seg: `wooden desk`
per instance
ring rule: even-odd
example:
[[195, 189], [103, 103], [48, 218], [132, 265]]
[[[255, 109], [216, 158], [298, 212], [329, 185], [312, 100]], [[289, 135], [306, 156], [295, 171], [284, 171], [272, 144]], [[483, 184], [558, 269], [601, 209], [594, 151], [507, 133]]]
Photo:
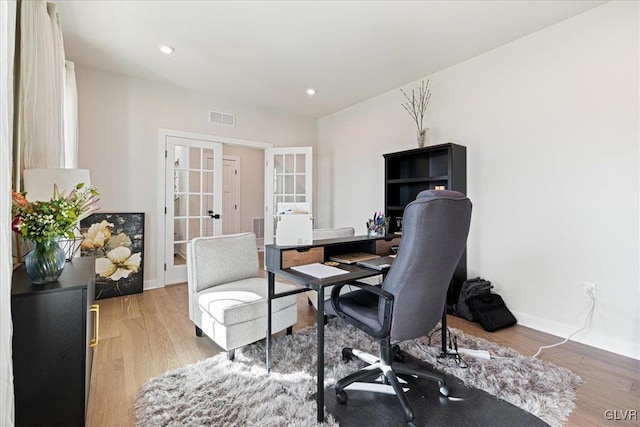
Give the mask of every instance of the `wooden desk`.
[[[272, 300], [278, 298], [312, 289], [318, 293], [317, 320], [317, 422], [323, 422], [324, 418], [324, 287], [344, 283], [381, 274], [380, 271], [352, 265], [342, 264], [338, 267], [349, 272], [349, 273], [322, 279], [317, 278], [292, 270], [291, 267], [318, 262], [322, 263], [332, 256], [355, 252], [363, 252], [384, 255], [389, 253], [392, 245], [397, 245], [400, 239], [394, 235], [379, 237], [358, 236], [314, 241], [311, 245], [299, 246], [288, 246], [266, 245], [265, 250], [265, 259], [268, 277], [266, 361], [267, 372], [271, 367], [271, 328]], [[300, 289], [275, 294], [275, 274], [304, 287]]]

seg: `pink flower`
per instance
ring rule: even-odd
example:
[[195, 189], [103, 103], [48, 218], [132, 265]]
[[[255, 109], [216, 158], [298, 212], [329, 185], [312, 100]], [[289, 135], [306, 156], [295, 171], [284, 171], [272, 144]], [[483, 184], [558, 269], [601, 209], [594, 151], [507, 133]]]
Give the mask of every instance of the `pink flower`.
[[18, 234], [22, 233], [21, 232], [20, 227], [19, 229], [21, 222], [21, 218], [18, 216], [17, 216], [13, 219], [12, 224], [12, 231]]

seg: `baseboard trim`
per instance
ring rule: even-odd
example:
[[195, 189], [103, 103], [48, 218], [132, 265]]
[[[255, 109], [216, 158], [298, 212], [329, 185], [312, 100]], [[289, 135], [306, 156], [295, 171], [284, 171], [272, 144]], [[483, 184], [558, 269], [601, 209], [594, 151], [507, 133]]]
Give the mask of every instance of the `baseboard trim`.
[[[634, 359], [640, 360], [640, 344], [625, 341], [597, 332], [586, 330], [575, 335], [571, 340], [577, 342]], [[579, 328], [574, 325], [569, 325], [551, 321], [519, 312], [513, 311], [513, 313], [518, 320], [518, 324], [559, 337], [557, 342], [561, 342], [565, 338], [575, 332]]]
[[158, 284], [158, 281], [155, 279], [151, 280], [144, 281], [143, 286], [143, 290], [147, 290], [161, 288], [165, 286], [163, 286]]

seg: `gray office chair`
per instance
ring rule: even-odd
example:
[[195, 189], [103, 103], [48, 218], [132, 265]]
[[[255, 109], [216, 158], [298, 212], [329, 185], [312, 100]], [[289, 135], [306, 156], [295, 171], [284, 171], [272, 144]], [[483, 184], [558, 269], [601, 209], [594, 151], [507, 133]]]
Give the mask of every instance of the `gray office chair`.
[[393, 389], [403, 409], [407, 426], [413, 426], [414, 414], [405, 396], [396, 374], [407, 374], [437, 381], [441, 395], [448, 396], [448, 390], [443, 377], [431, 371], [411, 369], [401, 363], [393, 363], [397, 350], [392, 348], [392, 343], [423, 336], [430, 332], [442, 317], [446, 302], [447, 291], [455, 268], [465, 248], [470, 224], [472, 204], [466, 196], [458, 192], [441, 190], [427, 190], [420, 193], [415, 200], [406, 206], [403, 217], [404, 223], [402, 239], [396, 258], [380, 288], [358, 283], [349, 284], [361, 289], [340, 296], [340, 288], [345, 285], [335, 286], [332, 292], [332, 312], [380, 341], [380, 357], [347, 348], [343, 349], [343, 358], [358, 357], [371, 365], [338, 381], [335, 385], [336, 398], [339, 403], [346, 403], [347, 397], [344, 388], [355, 382], [376, 378], [382, 373]]

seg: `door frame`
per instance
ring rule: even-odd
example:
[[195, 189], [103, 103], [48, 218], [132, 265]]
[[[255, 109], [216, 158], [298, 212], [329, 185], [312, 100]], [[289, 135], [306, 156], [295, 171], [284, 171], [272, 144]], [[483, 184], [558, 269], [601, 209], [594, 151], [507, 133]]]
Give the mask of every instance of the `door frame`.
[[166, 196], [165, 192], [166, 166], [165, 161], [166, 139], [169, 137], [175, 137], [189, 139], [193, 139], [221, 143], [224, 145], [233, 145], [261, 149], [265, 150], [269, 148], [273, 148], [273, 144], [259, 141], [248, 140], [184, 131], [162, 128], [158, 128], [157, 187], [158, 192], [157, 203], [157, 223], [156, 225], [158, 253], [156, 255], [156, 287], [164, 287], [166, 282], [164, 265], [165, 257], [165, 245], [166, 241], [165, 232], [165, 225], [166, 217], [165, 202]]

